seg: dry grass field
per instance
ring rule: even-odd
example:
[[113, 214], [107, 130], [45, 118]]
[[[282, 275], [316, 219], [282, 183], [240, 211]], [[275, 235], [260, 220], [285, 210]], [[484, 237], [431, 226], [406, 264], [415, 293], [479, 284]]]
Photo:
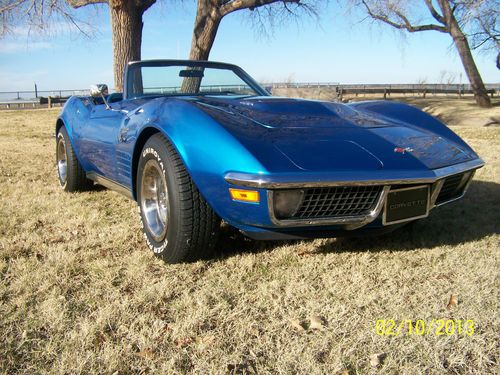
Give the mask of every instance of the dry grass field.
[[[499, 261], [500, 255], [500, 127], [461, 123], [452, 128], [467, 140], [488, 164], [479, 171], [465, 199], [432, 212], [429, 218], [383, 237], [282, 242], [253, 242], [226, 229], [218, 245], [217, 254], [212, 260], [169, 266], [154, 258], [142, 240], [135, 204], [116, 193], [101, 189], [79, 194], [65, 194], [59, 189], [54, 164], [54, 123], [59, 110], [1, 111], [0, 115], [0, 374], [126, 374], [130, 373], [183, 374], [373, 374], [377, 373], [436, 374], [500, 373]], [[422, 320], [429, 324], [433, 319], [473, 320], [476, 328], [471, 336], [463, 334], [378, 336], [375, 329], [377, 319]], [[458, 105], [476, 110], [469, 100]], [[451, 106], [442, 116], [457, 115]], [[457, 299], [447, 307], [451, 294]]]

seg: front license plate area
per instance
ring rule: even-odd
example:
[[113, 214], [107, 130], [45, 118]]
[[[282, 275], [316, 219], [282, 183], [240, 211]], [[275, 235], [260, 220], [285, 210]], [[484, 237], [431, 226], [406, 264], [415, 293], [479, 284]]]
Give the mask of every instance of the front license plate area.
[[386, 225], [399, 223], [420, 218], [427, 217], [429, 212], [429, 186], [425, 185], [426, 186], [421, 186], [392, 190], [388, 193], [385, 204], [383, 219], [383, 224]]

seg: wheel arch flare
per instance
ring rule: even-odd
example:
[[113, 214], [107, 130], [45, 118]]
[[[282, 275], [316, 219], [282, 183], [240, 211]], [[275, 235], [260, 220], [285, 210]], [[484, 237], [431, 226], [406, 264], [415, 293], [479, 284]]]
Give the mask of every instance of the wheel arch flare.
[[216, 213], [224, 220], [237, 227], [243, 224], [254, 223], [261, 226], [263, 219], [271, 224], [268, 213], [267, 191], [263, 189], [250, 189], [258, 194], [259, 198], [257, 202], [246, 202], [235, 199], [234, 194], [229, 188], [239, 188], [227, 182], [223, 177], [228, 173], [234, 171], [252, 171], [256, 174], [266, 174], [267, 170], [234, 136], [216, 121], [202, 111], [184, 100], [176, 100], [164, 101], [159, 98], [158, 103], [148, 103], [141, 114], [140, 118], [132, 121], [142, 121], [142, 125], [138, 133], [133, 152], [132, 165], [132, 190], [134, 199], [137, 199], [137, 167], [141, 152], [146, 142], [152, 135], [161, 132], [175, 148], [196, 186], [204, 198]]

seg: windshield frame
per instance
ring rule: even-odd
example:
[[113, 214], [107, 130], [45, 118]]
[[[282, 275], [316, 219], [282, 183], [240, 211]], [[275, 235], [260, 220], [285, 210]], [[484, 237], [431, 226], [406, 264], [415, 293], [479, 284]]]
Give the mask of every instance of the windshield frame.
[[[150, 97], [149, 95], [129, 95], [128, 87], [132, 87], [132, 82], [128, 82], [132, 79], [134, 70], [144, 67], [161, 67], [176, 66], [184, 68], [187, 67], [201, 67], [230, 70], [235, 74], [260, 96], [270, 96], [270, 94], [262, 87], [249, 75], [240, 67], [232, 64], [211, 61], [189, 60], [144, 60], [138, 61], [129, 62], [126, 67], [124, 76], [123, 99], [132, 99]], [[177, 96], [202, 96], [190, 93], [185, 94], [177, 94], [154, 95], [157, 97], [162, 96], [174, 97]]]

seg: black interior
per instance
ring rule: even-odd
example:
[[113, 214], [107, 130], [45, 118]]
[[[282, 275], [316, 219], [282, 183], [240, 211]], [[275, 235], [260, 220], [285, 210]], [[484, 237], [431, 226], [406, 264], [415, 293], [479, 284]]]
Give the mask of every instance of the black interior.
[[123, 93], [111, 93], [107, 98], [108, 103], [113, 103], [118, 102], [123, 100]]

